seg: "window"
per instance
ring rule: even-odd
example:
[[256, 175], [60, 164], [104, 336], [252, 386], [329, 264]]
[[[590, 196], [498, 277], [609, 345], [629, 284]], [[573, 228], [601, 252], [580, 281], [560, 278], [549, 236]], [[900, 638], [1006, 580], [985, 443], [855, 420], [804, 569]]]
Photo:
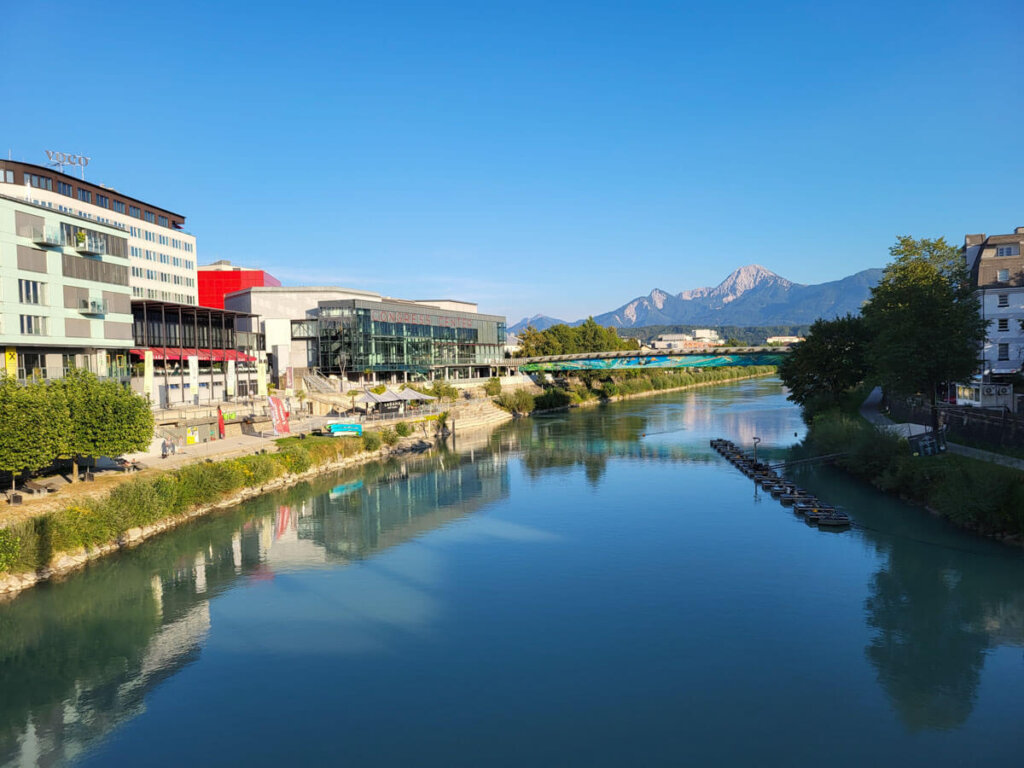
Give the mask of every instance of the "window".
[[149, 223], [155, 223], [155, 217], [153, 213], [149, 211], [146, 211], [144, 217], [145, 221]]
[[1004, 283], [1009, 282], [1009, 269], [999, 269], [997, 272], [997, 282]]
[[73, 190], [72, 185], [64, 182], [58, 181], [58, 193], [71, 197], [73, 196]]
[[168, 218], [162, 215], [158, 217], [158, 224], [165, 227], [168, 227]]
[[46, 335], [46, 317], [38, 316], [20, 315], [20, 329], [22, 334], [31, 335]]
[[96, 198], [96, 204], [101, 207], [105, 208], [109, 208], [109, 197], [97, 193]]
[[23, 175], [28, 185], [41, 189], [52, 191], [53, 187], [51, 178], [39, 176], [34, 174], [26, 173]]
[[1009, 298], [1008, 294], [999, 294], [997, 298], [997, 307], [1004, 308], [1009, 306]]
[[1002, 318], [997, 320], [997, 330], [1000, 332], [1008, 332], [1009, 328], [1009, 320], [1006, 318]]
[[14, 174], [13, 170], [6, 170], [4, 174], [4, 179], [7, 183], [14, 184]]
[[1018, 244], [1012, 245], [998, 246], [996, 255], [999, 257], [1020, 255], [1020, 248]]
[[43, 290], [43, 283], [30, 280], [19, 279], [19, 301], [24, 304], [42, 304]]
[[118, 213], [125, 214], [125, 204], [123, 201], [115, 200], [113, 202], [113, 210]]
[[84, 202], [88, 203], [92, 203], [92, 195], [90, 191], [85, 189], [79, 188], [78, 191], [78, 199]]
[[998, 361], [1009, 361], [1009, 343], [999, 343], [998, 346]]
[[129, 215], [136, 218], [141, 218], [141, 211], [139, 207], [135, 206], [129, 206]]

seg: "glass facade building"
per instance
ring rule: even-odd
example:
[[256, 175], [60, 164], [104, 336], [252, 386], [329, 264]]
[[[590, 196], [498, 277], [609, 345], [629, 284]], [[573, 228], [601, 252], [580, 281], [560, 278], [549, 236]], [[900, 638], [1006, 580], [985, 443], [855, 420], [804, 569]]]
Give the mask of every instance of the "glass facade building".
[[322, 372], [356, 379], [369, 370], [379, 380], [389, 378], [404, 381], [490, 377], [503, 362], [506, 331], [504, 317], [439, 309], [416, 303], [343, 300], [319, 303], [316, 322], [296, 321], [293, 325], [293, 339], [306, 338], [315, 345], [318, 366]]

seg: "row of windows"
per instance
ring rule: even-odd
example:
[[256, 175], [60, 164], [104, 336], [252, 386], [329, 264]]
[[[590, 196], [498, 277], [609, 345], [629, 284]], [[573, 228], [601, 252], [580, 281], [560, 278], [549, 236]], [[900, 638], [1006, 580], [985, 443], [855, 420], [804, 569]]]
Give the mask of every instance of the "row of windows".
[[143, 298], [174, 302], [182, 304], [196, 304], [195, 299], [185, 294], [171, 292], [149, 288], [144, 289], [135, 285], [132, 289], [132, 295], [136, 298]]
[[1011, 244], [1013, 245], [998, 246], [996, 254], [999, 257], [1012, 256], [1016, 256], [1020, 255], [1020, 248], [1018, 244]]
[[157, 262], [191, 270], [195, 269], [194, 261], [158, 252], [153, 250], [140, 248], [136, 246], [130, 246], [130, 255], [133, 257]]
[[[150, 223], [156, 223], [164, 227], [170, 227], [169, 217], [162, 215], [157, 215], [150, 211], [142, 212], [141, 208], [130, 204], [127, 208], [129, 216], [141, 218]], [[113, 207], [116, 212], [124, 214], [126, 209], [124, 201], [114, 199], [112, 207], [109, 196], [96, 192], [95, 202], [97, 206], [109, 209]], [[52, 179], [25, 173], [26, 182], [33, 186], [52, 191]], [[73, 184], [58, 180], [57, 185], [57, 191], [61, 194], [71, 197], [75, 196]], [[93, 194], [91, 190], [79, 187], [77, 191], [77, 197], [80, 201], [93, 204]], [[14, 174], [9, 169], [6, 173], [8, 183], [14, 183]]]

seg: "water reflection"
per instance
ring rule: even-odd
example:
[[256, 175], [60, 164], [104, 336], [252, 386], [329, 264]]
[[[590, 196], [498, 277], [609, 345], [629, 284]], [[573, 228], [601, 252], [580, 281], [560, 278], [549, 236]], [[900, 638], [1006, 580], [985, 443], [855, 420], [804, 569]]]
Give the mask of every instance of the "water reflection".
[[51, 765], [72, 760], [123, 722], [144, 711], [147, 692], [198, 658], [211, 628], [210, 601], [225, 590], [250, 580], [271, 579], [278, 573], [362, 559], [455, 520], [508, 495], [508, 454], [479, 457], [443, 453], [429, 457], [397, 462], [304, 485], [248, 503], [233, 511], [207, 518], [67, 579], [64, 583], [41, 587], [0, 608], [0, 765]]

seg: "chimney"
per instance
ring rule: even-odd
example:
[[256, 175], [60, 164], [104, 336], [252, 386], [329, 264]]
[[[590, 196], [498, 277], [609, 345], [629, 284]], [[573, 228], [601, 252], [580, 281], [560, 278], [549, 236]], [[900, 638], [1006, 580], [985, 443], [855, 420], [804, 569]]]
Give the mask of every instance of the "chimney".
[[1016, 227], [1015, 230], [1014, 234], [1020, 235], [1024, 235], [1024, 227]]
[[985, 241], [986, 236], [983, 232], [982, 234], [969, 234], [965, 235], [964, 246], [967, 247], [979, 245]]

